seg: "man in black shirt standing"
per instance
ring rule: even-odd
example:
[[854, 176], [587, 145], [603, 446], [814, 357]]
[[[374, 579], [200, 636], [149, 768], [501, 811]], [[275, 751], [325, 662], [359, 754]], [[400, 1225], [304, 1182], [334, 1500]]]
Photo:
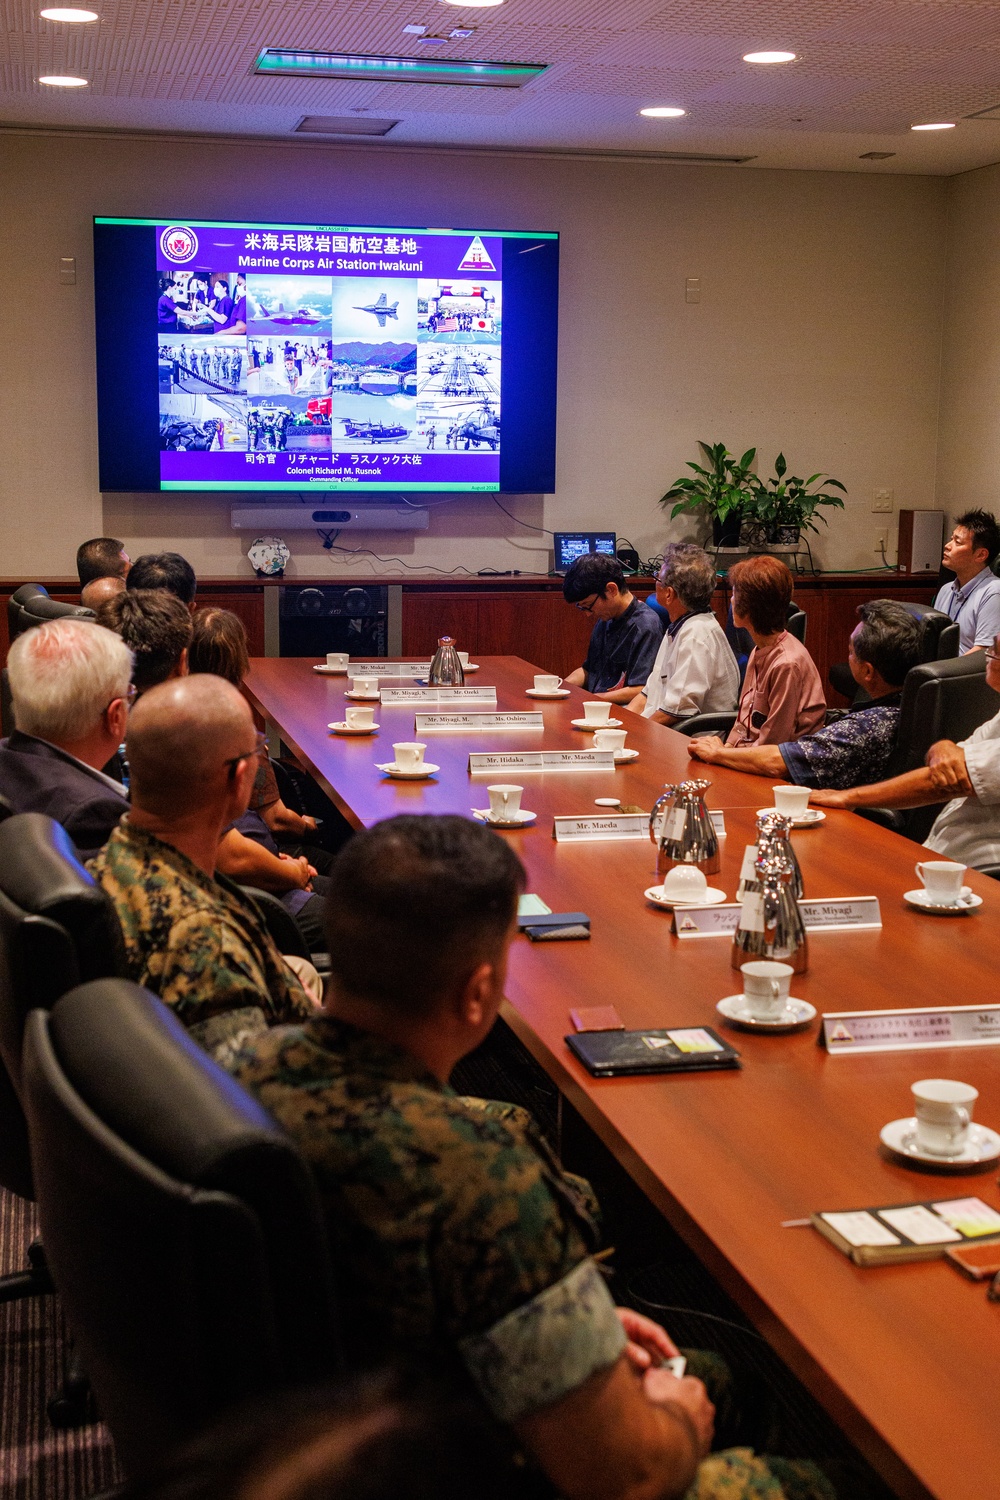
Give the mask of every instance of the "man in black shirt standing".
[[585, 662], [565, 678], [567, 685], [583, 687], [595, 698], [618, 704], [626, 704], [641, 691], [651, 671], [663, 635], [663, 626], [657, 613], [629, 591], [621, 565], [615, 557], [603, 554], [586, 554], [576, 559], [566, 573], [563, 587], [564, 599], [591, 616], [595, 622]]

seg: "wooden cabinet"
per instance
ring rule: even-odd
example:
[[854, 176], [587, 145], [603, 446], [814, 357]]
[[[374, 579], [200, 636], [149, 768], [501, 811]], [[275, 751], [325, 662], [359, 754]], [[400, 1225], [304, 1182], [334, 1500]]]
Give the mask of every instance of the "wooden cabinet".
[[433, 652], [441, 635], [452, 634], [458, 646], [476, 655], [518, 655], [545, 670], [565, 675], [583, 663], [592, 624], [586, 615], [564, 602], [560, 589], [484, 589], [482, 593], [438, 591], [410, 592], [404, 586], [402, 612], [402, 654], [420, 656]]

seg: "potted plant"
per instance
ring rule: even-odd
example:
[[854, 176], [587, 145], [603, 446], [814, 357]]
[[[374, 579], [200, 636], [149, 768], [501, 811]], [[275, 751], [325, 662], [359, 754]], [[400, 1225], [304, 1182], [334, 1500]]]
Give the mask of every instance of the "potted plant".
[[716, 546], [738, 546], [745, 509], [750, 498], [750, 468], [757, 451], [752, 447], [737, 460], [721, 442], [712, 445], [699, 440], [698, 445], [705, 459], [705, 465], [690, 461], [687, 466], [696, 477], [681, 476], [661, 498], [660, 504], [676, 501], [670, 513], [671, 520], [681, 513], [707, 512], [713, 523], [713, 539]]
[[803, 528], [817, 532], [816, 517], [827, 524], [827, 516], [818, 513], [820, 507], [844, 508], [844, 501], [839, 496], [828, 493], [828, 486], [847, 494], [845, 486], [837, 480], [816, 472], [807, 479], [787, 474], [787, 464], [783, 453], [779, 453], [775, 461], [773, 476], [765, 481], [755, 474], [749, 477], [750, 500], [747, 506], [758, 540], [771, 545], [796, 546]]

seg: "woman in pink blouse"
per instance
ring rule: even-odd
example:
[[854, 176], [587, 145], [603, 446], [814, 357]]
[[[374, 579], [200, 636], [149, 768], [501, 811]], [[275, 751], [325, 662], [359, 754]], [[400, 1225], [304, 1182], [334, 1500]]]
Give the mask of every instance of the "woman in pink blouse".
[[792, 595], [793, 577], [787, 566], [772, 555], [759, 555], [738, 562], [729, 570], [734, 624], [748, 631], [754, 643], [742, 689], [737, 720], [725, 741], [728, 746], [779, 744], [798, 739], [818, 729], [825, 723], [826, 703], [819, 673], [805, 646], [784, 628]]

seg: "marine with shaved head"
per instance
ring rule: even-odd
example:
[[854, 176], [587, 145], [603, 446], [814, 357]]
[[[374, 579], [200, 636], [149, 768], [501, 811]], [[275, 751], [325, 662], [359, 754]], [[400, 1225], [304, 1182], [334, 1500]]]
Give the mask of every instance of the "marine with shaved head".
[[224, 1065], [241, 1042], [275, 1024], [308, 1017], [314, 1008], [293, 972], [274, 945], [252, 900], [227, 878], [213, 873], [221, 829], [245, 812], [256, 773], [260, 742], [248, 705], [240, 693], [223, 679], [206, 674], [169, 680], [141, 695], [130, 717], [125, 745], [131, 773], [131, 809], [89, 868], [116, 906], [125, 941], [129, 976], [161, 996], [196, 1039]]

